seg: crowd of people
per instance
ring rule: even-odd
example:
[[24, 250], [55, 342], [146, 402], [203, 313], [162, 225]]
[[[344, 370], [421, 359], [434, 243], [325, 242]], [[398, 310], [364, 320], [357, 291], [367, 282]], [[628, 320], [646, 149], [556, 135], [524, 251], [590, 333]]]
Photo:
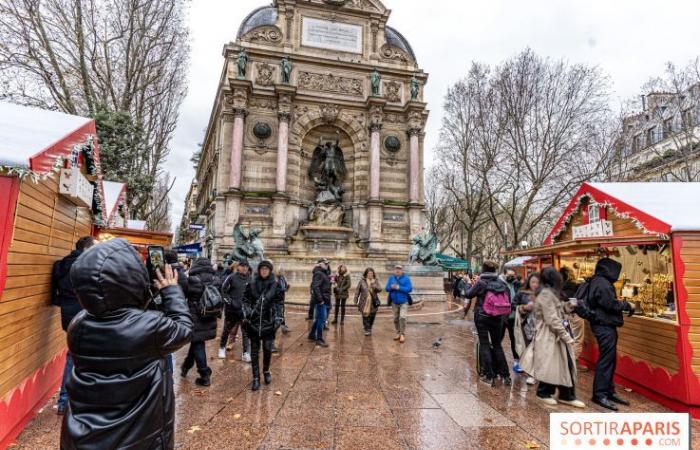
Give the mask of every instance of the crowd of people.
[[[90, 236], [79, 239], [73, 252], [54, 265], [52, 276], [52, 302], [61, 308], [62, 326], [67, 333], [68, 351], [57, 407], [58, 414], [64, 415], [60, 448], [172, 448], [174, 419], [173, 353], [182, 347], [189, 346], [179, 372], [184, 379], [196, 365], [197, 373], [194, 383], [205, 388], [212, 383], [205, 342], [218, 338], [219, 320], [223, 318], [217, 356], [224, 360], [240, 335], [242, 342], [241, 361], [251, 364], [253, 392], [272, 382], [271, 365], [277, 331], [290, 332], [285, 320], [285, 298], [290, 287], [282, 270], [266, 259], [251, 267], [250, 261], [227, 261], [219, 265], [204, 257], [183, 265], [174, 250], [164, 251], [165, 267], [151, 275], [136, 249], [123, 238], [97, 244]], [[545, 268], [539, 273], [530, 273], [524, 281], [508, 268], [499, 273], [498, 263], [484, 261], [480, 274], [462, 273], [456, 278], [452, 296], [463, 303], [465, 319], [473, 310], [479, 379], [490, 386], [511, 385], [515, 376], [524, 376], [528, 386], [537, 384], [536, 397], [548, 405], [563, 404], [585, 409], [576, 390], [585, 319], [589, 322], [600, 352], [593, 385], [593, 402], [610, 410], [630, 403], [616, 394], [614, 380], [618, 328], [623, 325], [623, 313], [634, 314], [635, 304], [617, 300], [614, 285], [620, 275], [621, 265], [608, 257], [598, 261], [593, 277], [579, 286], [568, 268]], [[321, 258], [313, 268], [310, 290], [308, 339], [321, 348], [329, 347], [323, 336], [330, 326], [344, 326], [348, 298], [353, 298], [366, 337], [371, 337], [383, 290], [392, 313], [398, 345], [406, 341], [407, 318], [413, 290], [412, 281], [399, 264], [383, 284], [372, 267], [365, 270], [353, 288], [351, 273], [342, 263], [333, 273], [329, 259]], [[510, 368], [502, 342], [508, 334], [513, 363]], [[336, 305], [333, 320], [329, 323], [334, 297]]]
[[[481, 274], [459, 273], [453, 283], [452, 297], [463, 305], [465, 319], [472, 308], [477, 338], [477, 367], [481, 381], [495, 387], [499, 380], [508, 387], [512, 384], [511, 370], [516, 377], [524, 374], [527, 385], [537, 385], [537, 398], [547, 405], [563, 404], [580, 408], [587, 407], [576, 395], [577, 372], [588, 369], [577, 364], [583, 345], [585, 321], [589, 323], [600, 353], [595, 369], [592, 402], [612, 411], [618, 411], [618, 405], [629, 405], [628, 401], [617, 395], [613, 381], [617, 356], [617, 329], [624, 324], [623, 313], [634, 314], [635, 304], [618, 300], [614, 286], [620, 276], [621, 265], [609, 257], [598, 260], [593, 277], [579, 285], [569, 268], [545, 268], [540, 272], [530, 273], [524, 282], [511, 268], [505, 268], [499, 275], [498, 264], [489, 261], [483, 262]], [[509, 369], [503, 344], [506, 333], [509, 337], [513, 364]]]

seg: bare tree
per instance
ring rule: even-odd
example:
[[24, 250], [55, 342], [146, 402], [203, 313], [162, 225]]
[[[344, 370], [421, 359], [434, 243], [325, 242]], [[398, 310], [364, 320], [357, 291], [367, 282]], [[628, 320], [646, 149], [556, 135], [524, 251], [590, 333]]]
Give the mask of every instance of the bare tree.
[[492, 78], [494, 94], [495, 128], [503, 132], [503, 138], [497, 141], [496, 175], [487, 179], [490, 188], [488, 212], [505, 248], [513, 248], [529, 238], [534, 230], [544, 221], [557, 214], [579, 185], [604, 173], [610, 158], [606, 156], [612, 147], [604, 138], [610, 125], [609, 99], [606, 79], [597, 68], [540, 58], [529, 48], [496, 69]]
[[120, 181], [130, 182], [130, 177], [146, 174], [152, 182], [144, 187], [135, 182], [130, 195], [130, 210], [135, 217], [147, 220], [156, 179], [161, 176], [160, 170], [169, 150], [170, 141], [178, 118], [178, 110], [186, 92], [186, 74], [183, 68], [187, 66], [189, 56], [188, 35], [183, 12], [189, 0], [0, 0], [0, 97], [14, 102], [86, 116], [93, 116], [102, 110], [128, 113], [138, 129], [142, 131], [145, 141], [144, 150], [131, 162], [129, 175]]
[[167, 231], [171, 229], [171, 218], [170, 216], [171, 206], [169, 194], [173, 187], [175, 182], [175, 177], [171, 181], [169, 173], [158, 179], [155, 186], [154, 191], [148, 206], [149, 207], [147, 223], [147, 229], [158, 231]]

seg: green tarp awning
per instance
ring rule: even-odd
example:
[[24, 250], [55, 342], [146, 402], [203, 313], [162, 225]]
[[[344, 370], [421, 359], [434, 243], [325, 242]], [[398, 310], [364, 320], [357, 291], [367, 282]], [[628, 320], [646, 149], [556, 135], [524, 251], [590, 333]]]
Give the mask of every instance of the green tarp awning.
[[446, 270], [450, 271], [454, 271], [469, 270], [470, 266], [468, 262], [464, 260], [454, 257], [438, 253], [435, 255], [438, 262], [441, 267]]

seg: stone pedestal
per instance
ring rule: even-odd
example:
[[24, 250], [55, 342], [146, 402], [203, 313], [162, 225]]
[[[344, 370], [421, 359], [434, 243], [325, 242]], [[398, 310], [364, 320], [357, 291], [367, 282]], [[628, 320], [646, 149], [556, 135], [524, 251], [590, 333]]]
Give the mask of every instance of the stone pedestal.
[[287, 254], [286, 230], [287, 222], [287, 209], [289, 202], [288, 196], [282, 194], [278, 194], [273, 197], [272, 214], [273, 223], [272, 232], [272, 237], [267, 239], [266, 251], [271, 254]]

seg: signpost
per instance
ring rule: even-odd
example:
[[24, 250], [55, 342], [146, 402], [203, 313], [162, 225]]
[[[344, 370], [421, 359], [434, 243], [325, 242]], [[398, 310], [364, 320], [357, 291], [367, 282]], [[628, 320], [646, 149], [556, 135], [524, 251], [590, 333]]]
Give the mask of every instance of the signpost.
[[201, 224], [196, 224], [192, 223], [194, 224], [189, 224], [189, 230], [196, 231], [201, 231], [205, 229], [205, 225]]

